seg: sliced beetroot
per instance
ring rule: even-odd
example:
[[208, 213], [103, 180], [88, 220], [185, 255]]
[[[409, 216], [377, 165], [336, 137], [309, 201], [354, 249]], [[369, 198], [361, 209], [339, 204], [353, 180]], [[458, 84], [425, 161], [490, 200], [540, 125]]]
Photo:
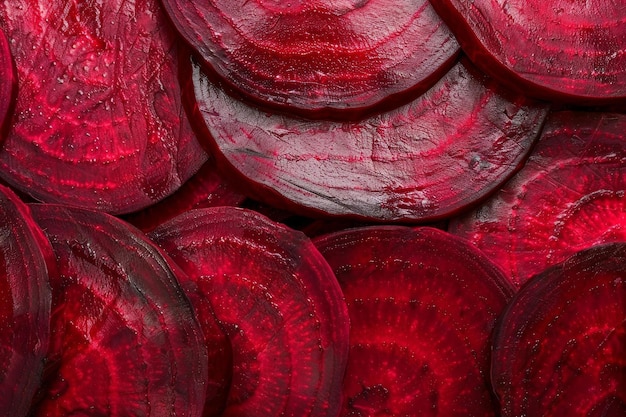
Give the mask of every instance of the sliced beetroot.
[[626, 240], [626, 155], [624, 136], [626, 129], [626, 115], [600, 113], [560, 112], [552, 114], [538, 143], [526, 164], [498, 193], [476, 210], [450, 222], [449, 230], [475, 244], [505, 271], [516, 284], [520, 285], [549, 266], [561, 262], [577, 251], [605, 242]]
[[589, 103], [626, 103], [626, 9], [623, 3], [603, 0], [585, 4], [563, 0], [542, 1], [510, 0], [441, 0], [432, 2], [438, 12], [453, 30], [463, 49], [482, 70], [506, 83], [510, 87], [538, 97], [554, 100], [567, 100], [576, 104]]
[[48, 348], [50, 336], [51, 295], [48, 279], [49, 266], [54, 267], [54, 259], [50, 245], [40, 229], [33, 220], [28, 209], [10, 189], [0, 186], [0, 233], [2, 237], [0, 244], [0, 415], [4, 416], [19, 417], [26, 416], [41, 381], [45, 355]]
[[409, 104], [389, 112], [355, 122], [312, 121], [279, 114], [266, 113], [228, 96], [205, 76], [198, 65], [191, 65], [199, 114], [195, 118], [209, 130], [212, 140], [208, 143], [227, 168], [251, 185], [249, 191], [259, 199], [310, 213], [391, 221], [422, 221], [448, 216], [483, 198], [502, 183], [519, 167], [537, 136], [547, 112], [546, 108], [521, 96], [511, 97], [504, 95], [495, 84], [479, 75], [463, 64], [458, 64], [435, 86], [425, 94]]
[[0, 28], [0, 140], [3, 139], [5, 133], [8, 127], [11, 110], [17, 81], [11, 53], [8, 41], [1, 27]]
[[170, 194], [199, 169], [206, 157], [197, 142], [183, 110], [178, 74], [179, 41], [156, 0], [129, 2], [123, 0], [70, 2], [62, 0], [16, 0], [0, 4], [0, 27], [6, 31], [15, 60], [19, 79], [19, 89], [13, 122], [0, 155], [0, 174], [8, 183], [41, 201], [65, 203], [119, 214], [144, 208]]
[[203, 164], [200, 170], [178, 189], [175, 193], [161, 201], [138, 212], [125, 216], [125, 220], [144, 231], [148, 231], [186, 211], [193, 209], [220, 206], [239, 206], [244, 202], [245, 196], [236, 190], [217, 170], [213, 158]]
[[513, 293], [512, 287], [503, 274], [483, 255], [465, 241], [434, 228], [411, 228], [399, 226], [372, 226], [323, 236], [314, 241], [335, 272], [345, 295], [351, 321], [349, 358], [343, 390], [344, 405], [341, 416], [494, 416], [495, 411], [488, 379], [490, 358], [490, 336], [496, 320]]
[[246, 95], [269, 105], [281, 106], [313, 116], [336, 116], [338, 111], [356, 112], [382, 102], [394, 102], [396, 96], [411, 90], [426, 90], [451, 66], [458, 51], [457, 42], [426, 0], [390, 2], [386, 0], [364, 1], [304, 2], [220, 1], [163, 0], [165, 7], [179, 31], [200, 54], [206, 65]]
[[626, 279], [626, 242], [601, 245], [579, 252], [564, 262], [534, 277], [517, 294], [505, 312], [495, 335], [493, 356], [492, 377], [495, 391], [502, 405], [502, 416], [574, 416], [613, 417], [624, 416], [626, 412], [625, 358], [626, 344]]
[[31, 205], [33, 216], [49, 237], [56, 255], [59, 276], [51, 280], [53, 296], [52, 341], [48, 361], [46, 379], [41, 399], [34, 411], [35, 416], [68, 416], [72, 415], [107, 416], [200, 416], [204, 405], [208, 372], [207, 353], [201, 329], [189, 303], [159, 250], [138, 230], [111, 216], [102, 213], [54, 205]]
[[347, 359], [348, 341], [348, 316], [339, 286], [329, 266], [305, 235], [274, 222], [252, 211], [228, 207], [191, 210], [154, 229], [150, 235], [192, 279], [209, 302], [231, 342], [233, 354], [233, 370], [232, 383], [223, 416], [336, 416], [339, 410], [341, 383]]

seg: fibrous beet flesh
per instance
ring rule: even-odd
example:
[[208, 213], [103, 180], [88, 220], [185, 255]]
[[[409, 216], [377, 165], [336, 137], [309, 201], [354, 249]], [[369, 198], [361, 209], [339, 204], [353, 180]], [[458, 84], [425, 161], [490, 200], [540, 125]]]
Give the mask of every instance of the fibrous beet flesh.
[[0, 3], [0, 28], [5, 29], [16, 63], [19, 86], [14, 118], [0, 155], [0, 176], [10, 184], [41, 201], [70, 204], [119, 214], [141, 209], [169, 195], [198, 170], [206, 158], [197, 142], [183, 110], [178, 74], [178, 55], [183, 47], [156, 0], [129, 2], [120, 0], [69, 2], [62, 0], [16, 0]]
[[304, 233], [289, 229], [250, 210], [222, 207], [192, 210], [156, 228], [149, 234], [187, 274], [208, 301], [231, 342], [233, 357], [232, 380], [223, 416], [283, 416], [336, 417], [339, 410], [341, 385], [347, 359], [348, 343], [348, 315], [341, 291], [331, 269]]
[[334, 270], [347, 302], [351, 321], [349, 360], [343, 387], [343, 408], [341, 416], [494, 416], [496, 408], [492, 402], [489, 380], [490, 336], [496, 320], [513, 293], [513, 288], [499, 269], [469, 243], [440, 230], [426, 227], [414, 229], [400, 226], [374, 226], [343, 231], [316, 238], [314, 242]]
[[3, 139], [8, 125], [17, 81], [11, 53], [8, 41], [1, 27], [0, 28], [0, 141]]

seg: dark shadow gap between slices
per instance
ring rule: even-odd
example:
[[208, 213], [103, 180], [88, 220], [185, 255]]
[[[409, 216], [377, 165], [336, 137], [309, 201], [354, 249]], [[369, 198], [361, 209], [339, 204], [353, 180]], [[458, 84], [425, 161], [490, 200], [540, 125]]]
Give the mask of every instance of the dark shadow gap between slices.
[[540, 131], [547, 109], [546, 105], [518, 96], [508, 96], [493, 82], [483, 77], [464, 61], [454, 67], [429, 91], [405, 106], [355, 122], [340, 122], [304, 119], [259, 110], [229, 96], [209, 80], [196, 63], [191, 67], [196, 100], [193, 120], [208, 133], [201, 136], [225, 170], [247, 187], [247, 193], [259, 200], [314, 216], [339, 216], [381, 221], [423, 222], [447, 217], [478, 202], [494, 190], [520, 167]]
[[208, 376], [207, 353], [202, 332], [188, 301], [158, 248], [138, 230], [117, 219], [104, 213], [55, 205], [30, 205], [33, 215], [50, 240], [56, 255], [58, 276], [51, 277], [53, 298], [52, 338], [48, 362], [48, 371], [39, 401], [32, 413], [36, 416], [101, 415], [121, 416], [136, 415], [160, 417], [173, 415], [192, 417], [201, 415], [206, 393]]
[[626, 280], [626, 241], [595, 246], [578, 252], [562, 263], [552, 267], [529, 280], [516, 295], [503, 315], [494, 337], [492, 376], [494, 387], [502, 406], [502, 416], [540, 416], [545, 417], [562, 416], [618, 417], [626, 414], [626, 386], [623, 381], [626, 370]]
[[451, 66], [459, 50], [457, 42], [426, 0], [400, 0], [392, 4], [387, 0], [316, 2], [205, 1], [200, 3], [189, 0], [164, 0], [163, 4], [179, 32], [200, 55], [207, 70], [215, 73], [229, 84], [257, 103], [281, 108], [309, 117], [353, 117], [368, 108], [393, 106], [403, 96], [421, 92], [433, 85]]
[[116, 0], [104, 2], [68, 2], [60, 0], [17, 0], [0, 4], [0, 26], [11, 40], [10, 45], [16, 63], [19, 85], [14, 118], [0, 154], [0, 176], [11, 185], [40, 201], [69, 204], [119, 214], [139, 210], [169, 195], [200, 168], [206, 157], [197, 141], [183, 109], [178, 69], [178, 54], [188, 54], [157, 1], [131, 2]]
[[8, 39], [0, 26], [0, 143], [4, 139], [9, 127], [15, 99], [15, 95], [17, 91], [17, 78], [10, 48]]
[[345, 296], [351, 321], [349, 360], [343, 387], [343, 402], [342, 417], [409, 416], [495, 416], [497, 410], [492, 400], [489, 376], [491, 336], [497, 319], [514, 292], [511, 284], [500, 270], [469, 243], [440, 230], [428, 227], [414, 228], [399, 226], [370, 226], [320, 236], [313, 241], [335, 272]]
[[626, 156], [624, 134], [626, 130], [626, 115], [605, 113], [571, 112], [556, 112], [551, 114], [533, 152], [522, 169], [484, 204], [473, 211], [451, 221], [449, 227], [450, 232], [469, 240], [489, 256], [519, 286], [549, 266], [562, 262], [577, 251], [605, 242], [626, 240]]
[[626, 104], [626, 9], [623, 3], [608, 0], [580, 3], [562, 0], [540, 1], [475, 0], [470, 2], [459, 0], [437, 0], [433, 5], [455, 34], [464, 51], [476, 65], [511, 88], [533, 96], [553, 101], [564, 101], [574, 104]]
[[50, 244], [39, 227], [34, 221], [27, 206], [8, 188], [0, 185], [0, 233], [2, 237], [0, 245], [0, 416], [26, 417], [41, 382], [42, 374], [50, 338], [51, 292], [48, 280], [48, 274], [54, 267], [54, 257]]
[[229, 207], [217, 207], [189, 211], [154, 229], [149, 236], [166, 251], [194, 282], [211, 305], [220, 324], [230, 339], [233, 355], [233, 371], [231, 387], [223, 417], [246, 416], [270, 417], [280, 415], [310, 417], [336, 417], [340, 407], [340, 390], [348, 352], [348, 316], [340, 288], [330, 268], [308, 238], [303, 234], [276, 223], [253, 211]]

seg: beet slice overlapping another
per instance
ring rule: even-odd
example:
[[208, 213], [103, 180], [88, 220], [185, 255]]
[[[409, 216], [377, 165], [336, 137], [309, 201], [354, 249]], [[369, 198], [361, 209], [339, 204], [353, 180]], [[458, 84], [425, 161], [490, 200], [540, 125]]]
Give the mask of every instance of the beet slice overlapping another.
[[605, 242], [626, 240], [626, 154], [624, 136], [626, 129], [626, 116], [621, 114], [570, 112], [556, 112], [551, 115], [539, 140], [525, 166], [500, 190], [482, 206], [467, 214], [450, 222], [449, 231], [467, 239], [477, 246], [505, 271], [518, 286], [549, 266], [563, 261], [577, 251]]
[[510, 88], [550, 100], [566, 100], [575, 104], [590, 103], [626, 103], [626, 8], [622, 1], [602, 0], [583, 3], [566, 0], [533, 1], [511, 0], [437, 0], [433, 5], [455, 34], [463, 49], [482, 70], [506, 83]]
[[12, 56], [8, 41], [1, 27], [0, 29], [0, 141], [3, 139], [8, 126], [12, 107], [17, 80], [13, 63]]
[[183, 109], [178, 75], [178, 55], [185, 52], [176, 33], [156, 0], [129, 2], [120, 0], [69, 2], [62, 0], [17, 0], [0, 3], [0, 26], [11, 40], [10, 46], [16, 62], [19, 85], [14, 118], [0, 155], [0, 176], [14, 187], [41, 201], [68, 204], [119, 214], [141, 209], [169, 195], [198, 170], [206, 158], [197, 141]]
[[427, 227], [413, 229], [401, 226], [372, 226], [339, 232], [316, 238], [314, 242], [334, 270], [345, 296], [351, 320], [349, 360], [343, 387], [344, 406], [341, 416], [494, 416], [496, 409], [492, 401], [489, 377], [491, 334], [497, 318], [513, 294], [513, 287], [501, 271], [482, 254], [468, 243], [443, 231]]
[[8, 188], [0, 186], [0, 234], [2, 238], [0, 244], [0, 416], [23, 417], [27, 415], [36, 392], [40, 385], [50, 337], [51, 291], [48, 282], [48, 273], [54, 266], [54, 258], [50, 244], [39, 227], [32, 218], [27, 206]]
[[302, 119], [277, 113], [267, 113], [230, 97], [206, 76], [198, 65], [191, 65], [199, 114], [194, 119], [210, 132], [208, 144], [225, 168], [249, 185], [249, 192], [261, 200], [308, 213], [357, 217], [382, 221], [423, 221], [449, 216], [483, 198], [505, 181], [522, 163], [540, 131], [548, 108], [521, 96], [511, 97], [503, 93], [496, 84], [478, 74], [463, 62], [454, 67], [432, 88], [413, 102], [388, 112], [353, 122], [340, 122]]
[[626, 415], [626, 387], [624, 380], [626, 365], [626, 279], [626, 241], [595, 246], [577, 253], [565, 261], [532, 278], [516, 295], [503, 315], [494, 337], [492, 379], [495, 391], [501, 403], [503, 417], [516, 416], [571, 416], [616, 417]]
[[450, 68], [459, 49], [457, 42], [427, 1], [395, 1], [377, 0], [356, 2], [344, 1], [307, 2], [301, 1], [242, 1], [224, 0], [195, 2], [190, 0], [163, 0], [164, 5], [180, 33], [200, 53], [205, 65], [247, 96], [267, 105], [281, 106], [308, 116], [337, 117], [337, 112], [356, 113], [385, 101], [394, 103], [394, 97], [410, 90], [425, 90]]
[[204, 405], [208, 375], [207, 352], [201, 328], [188, 301], [159, 249], [138, 230], [105, 213], [54, 205], [31, 205], [33, 216], [49, 238], [56, 256], [58, 276], [51, 276], [52, 295], [52, 340], [42, 392], [33, 410], [36, 416], [60, 416], [78, 415], [101, 416], [200, 416]]
[[339, 412], [341, 385], [348, 354], [348, 315], [341, 291], [332, 271], [321, 255], [305, 235], [274, 222], [253, 211], [226, 207], [193, 210], [179, 216], [153, 230], [149, 236], [162, 247], [196, 284], [210, 304], [231, 343], [233, 356], [233, 371], [231, 385], [223, 416], [287, 416], [334, 417]]

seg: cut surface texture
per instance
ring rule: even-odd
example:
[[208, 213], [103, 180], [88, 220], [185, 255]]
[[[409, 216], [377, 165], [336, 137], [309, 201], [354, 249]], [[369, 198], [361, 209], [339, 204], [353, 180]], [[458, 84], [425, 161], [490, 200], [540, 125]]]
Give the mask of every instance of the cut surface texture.
[[623, 381], [626, 370], [626, 249], [626, 243], [608, 243], [578, 252], [564, 262], [532, 278], [516, 295], [503, 316], [494, 338], [492, 377], [495, 391], [502, 405], [502, 416], [554, 417], [565, 416], [617, 417], [626, 415], [626, 386]]
[[54, 258], [50, 244], [32, 218], [27, 206], [22, 203], [17, 196], [6, 187], [0, 186], [0, 277], [0, 416], [23, 417], [27, 415], [36, 392], [41, 382], [45, 356], [48, 348], [50, 336], [51, 294], [48, 278], [49, 266], [54, 267]]
[[567, 0], [476, 0], [472, 1], [454, 0], [439, 0], [433, 3], [439, 13], [453, 30], [464, 50], [481, 69], [515, 89], [539, 97], [552, 100], [567, 100], [576, 104], [587, 103], [626, 103], [626, 6], [623, 1], [607, 0], [598, 0], [587, 2], [574, 2]]
[[345, 295], [351, 320], [349, 361], [343, 388], [343, 409], [341, 416], [367, 417], [382, 416], [495, 416], [488, 378], [490, 359], [491, 333], [497, 318], [513, 294], [513, 288], [502, 273], [483, 255], [469, 244], [440, 230], [426, 227], [415, 229], [398, 226], [373, 226], [339, 232], [316, 238], [314, 242], [334, 270]]
[[284, 107], [313, 116], [334, 116], [339, 111], [350, 112], [388, 101], [408, 90], [426, 90], [451, 66], [459, 49], [457, 42], [426, 0], [391, 2], [387, 0], [343, 1], [306, 1], [183, 0], [164, 0], [165, 7], [180, 32], [199, 53], [205, 64], [244, 94], [265, 104]]
[[576, 252], [600, 243], [614, 241], [626, 241], [626, 155], [624, 135], [626, 128], [626, 116], [617, 114], [570, 112], [552, 113], [538, 142], [526, 164], [504, 187], [482, 206], [462, 217], [451, 221], [449, 227], [450, 232], [470, 240], [500, 266], [518, 286], [549, 266], [561, 262]]
[[339, 410], [341, 385], [348, 354], [348, 315], [340, 289], [331, 269], [308, 238], [303, 234], [271, 221], [253, 211], [225, 207], [192, 210], [154, 229], [150, 235], [192, 279], [208, 301], [231, 342], [233, 355], [233, 372], [231, 386], [223, 416], [303, 416], [336, 417]]
[[158, 248], [136, 229], [109, 215], [98, 212], [53, 205], [31, 205], [33, 215], [50, 239], [57, 258], [58, 277], [51, 280], [53, 296], [52, 340], [41, 398], [34, 411], [35, 416], [174, 416], [196, 417], [201, 415], [205, 399], [208, 372], [207, 355], [201, 328], [188, 301]]
[[0, 140], [2, 140], [9, 124], [11, 109], [16, 89], [17, 80], [13, 63], [12, 56], [8, 41], [1, 27], [0, 28]]
[[486, 196], [513, 173], [521, 164], [538, 135], [547, 111], [546, 107], [521, 97], [502, 96], [494, 85], [460, 62], [430, 90], [412, 102], [395, 110], [355, 122], [308, 120], [260, 111], [228, 96], [205, 76], [198, 65], [192, 65], [195, 93], [199, 111], [196, 119], [208, 129], [212, 138], [208, 143], [217, 157], [249, 186], [256, 198], [309, 213], [390, 221], [424, 221], [448, 216]]
[[16, 0], [0, 4], [0, 27], [5, 30], [16, 62], [19, 86], [14, 118], [0, 155], [0, 176], [10, 184], [40, 201], [69, 204], [118, 214], [138, 210], [169, 195], [200, 168], [206, 157], [196, 139], [183, 110], [178, 74], [178, 54], [182, 52], [175, 32], [155, 0], [128, 1], [116, 0], [106, 1]]

